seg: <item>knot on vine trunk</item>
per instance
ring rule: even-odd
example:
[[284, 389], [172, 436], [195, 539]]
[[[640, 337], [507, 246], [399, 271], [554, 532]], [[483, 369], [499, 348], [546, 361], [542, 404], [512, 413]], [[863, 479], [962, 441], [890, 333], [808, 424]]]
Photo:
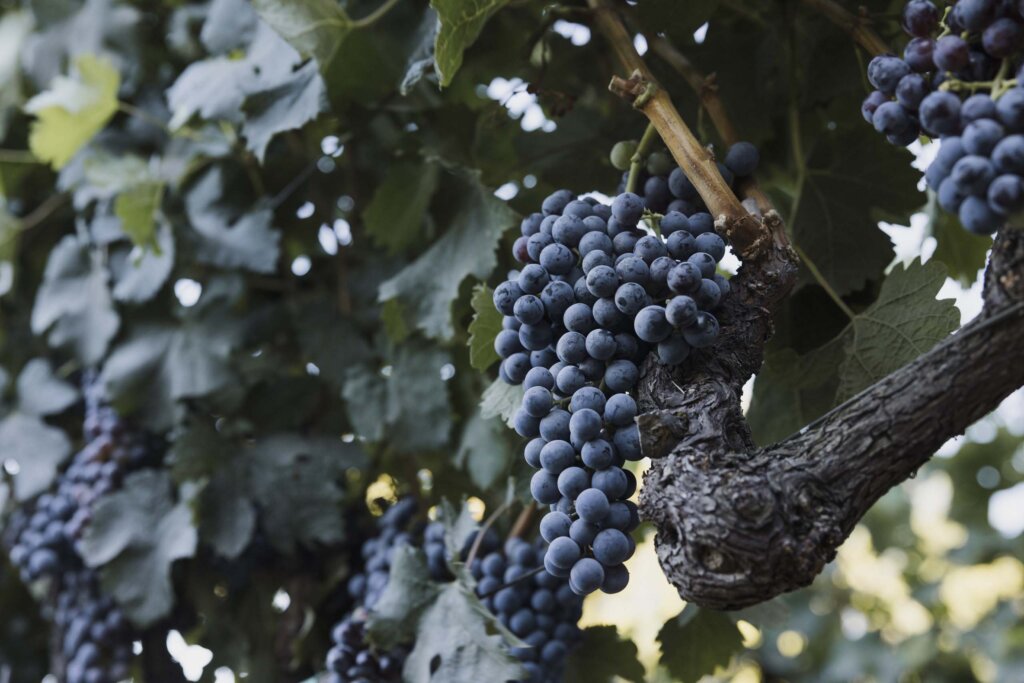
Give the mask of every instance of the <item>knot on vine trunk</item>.
[[845, 539], [843, 505], [831, 495], [829, 487], [796, 458], [788, 462], [761, 450], [752, 455], [734, 452], [713, 456], [692, 451], [652, 465], [642, 490], [641, 505], [644, 516], [654, 522], [659, 530], [658, 557], [683, 599], [714, 609], [738, 609], [762, 602], [778, 594], [810, 584], [825, 565], [834, 558], [838, 545]]

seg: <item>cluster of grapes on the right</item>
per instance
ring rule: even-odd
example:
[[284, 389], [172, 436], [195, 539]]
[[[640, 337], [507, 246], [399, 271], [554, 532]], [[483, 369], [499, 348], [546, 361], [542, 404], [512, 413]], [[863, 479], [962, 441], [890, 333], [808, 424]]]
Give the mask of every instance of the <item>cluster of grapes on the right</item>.
[[868, 66], [868, 78], [876, 90], [867, 96], [861, 109], [865, 119], [894, 144], [904, 146], [916, 141], [922, 133], [941, 140], [939, 152], [925, 174], [928, 185], [936, 192], [941, 208], [958, 216], [965, 229], [978, 234], [990, 234], [1024, 210], [1024, 65], [1021, 59], [1024, 42], [1024, 2], [1005, 0], [960, 0], [943, 11], [930, 0], [912, 0], [903, 7], [902, 26], [911, 37], [901, 58], [889, 55], [875, 57]]

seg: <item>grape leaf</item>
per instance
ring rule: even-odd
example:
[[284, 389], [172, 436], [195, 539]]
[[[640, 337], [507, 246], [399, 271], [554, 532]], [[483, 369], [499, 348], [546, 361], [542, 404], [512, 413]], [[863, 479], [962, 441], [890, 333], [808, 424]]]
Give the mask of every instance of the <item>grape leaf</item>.
[[417, 622], [424, 609], [436, 599], [441, 586], [431, 580], [423, 550], [407, 545], [400, 545], [395, 549], [388, 582], [369, 617], [368, 632], [371, 642], [383, 650], [390, 650], [396, 646], [413, 640], [416, 636]]
[[501, 358], [494, 347], [495, 338], [502, 329], [503, 318], [501, 314], [495, 307], [493, 301], [493, 291], [485, 283], [480, 283], [474, 289], [470, 304], [474, 312], [473, 318], [468, 328], [469, 333], [470, 363], [471, 367], [477, 370], [485, 370]]
[[946, 268], [934, 260], [924, 264], [915, 261], [905, 268], [895, 267], [883, 283], [878, 298], [871, 307], [857, 315], [843, 334], [845, 359], [839, 370], [840, 381], [835, 403], [840, 403], [929, 350], [959, 326], [960, 315], [952, 299], [936, 300], [936, 296], [946, 279]]
[[417, 29], [415, 38], [411, 41], [414, 47], [410, 54], [406, 64], [405, 72], [399, 87], [400, 93], [404, 96], [408, 95], [416, 84], [424, 77], [434, 71], [435, 64], [434, 55], [434, 48], [438, 33], [439, 25], [437, 13], [432, 7], [428, 7]]
[[261, 18], [277, 31], [288, 43], [303, 55], [314, 57], [322, 69], [326, 69], [347, 34], [352, 28], [352, 22], [340, 4], [332, 0], [254, 0], [254, 5]]
[[156, 215], [160, 208], [165, 190], [165, 183], [158, 181], [145, 181], [137, 184], [119, 194], [114, 202], [114, 211], [121, 223], [121, 228], [136, 245], [143, 247], [156, 247]]
[[186, 501], [175, 502], [173, 487], [169, 474], [156, 470], [143, 470], [127, 477], [121, 490], [99, 499], [93, 511], [93, 519], [79, 545], [83, 560], [91, 568], [101, 567], [101, 584], [111, 594], [133, 622], [140, 626], [148, 626], [169, 613], [176, 600], [170, 574], [172, 564], [177, 560], [194, 556], [198, 537], [191, 521], [192, 516]]
[[464, 427], [459, 447], [454, 456], [454, 464], [468, 472], [474, 484], [483, 490], [488, 490], [509, 467], [514, 456], [505, 439], [507, 430], [501, 422], [492, 418], [484, 419], [479, 412], [469, 418]]
[[630, 639], [621, 639], [615, 626], [593, 626], [583, 630], [581, 643], [571, 652], [566, 665], [565, 683], [597, 683], [601, 681], [617, 680], [622, 679], [636, 683], [642, 683], [645, 679], [644, 667], [638, 660], [638, 651], [636, 645]]
[[105, 363], [101, 377], [115, 398], [119, 409], [125, 412], [138, 412], [140, 419], [154, 430], [167, 429], [173, 421], [175, 404], [180, 400], [207, 395], [227, 385], [236, 377], [227, 362], [242, 330], [235, 319], [215, 311], [205, 318], [194, 316], [187, 317], [178, 324], [155, 324], [141, 325], [132, 330], [130, 335], [114, 349]]
[[946, 278], [944, 265], [933, 260], [923, 265], [916, 261], [907, 267], [896, 266], [883, 283], [875, 304], [858, 314], [834, 339], [800, 356], [790, 349], [774, 350], [766, 356], [765, 364], [755, 381], [753, 402], [748, 417], [760, 443], [769, 443], [786, 437], [833, 407], [916, 358], [950, 334], [959, 324], [959, 314], [952, 300], [935, 300], [936, 295]]
[[427, 210], [438, 184], [439, 170], [436, 164], [421, 161], [395, 163], [390, 166], [385, 177], [376, 190], [363, 215], [367, 233], [374, 243], [393, 253], [414, 245], [423, 238], [421, 230], [428, 216]]
[[247, 142], [247, 147], [262, 163], [269, 142], [277, 133], [300, 128], [327, 109], [327, 99], [325, 85], [314, 63], [310, 62], [296, 71], [285, 81], [276, 83], [269, 88], [251, 93], [246, 99], [243, 109], [246, 115], [242, 130]]
[[833, 407], [839, 380], [837, 371], [844, 358], [841, 339], [837, 338], [826, 344], [803, 355], [799, 355], [791, 349], [771, 349], [766, 352], [764, 363], [755, 380], [753, 398], [747, 417], [758, 443], [767, 444], [780, 441], [823, 414]]
[[478, 174], [462, 174], [461, 200], [449, 222], [449, 230], [416, 260], [380, 286], [379, 298], [381, 302], [398, 297], [419, 329], [431, 338], [446, 340], [453, 338], [452, 303], [457, 297], [462, 280], [470, 276], [482, 280], [488, 276], [497, 264], [495, 249], [504, 230], [515, 223], [515, 215], [504, 202], [497, 199], [481, 185]]
[[680, 614], [666, 623], [659, 632], [657, 639], [661, 646], [661, 664], [666, 667], [671, 676], [683, 683], [694, 683], [704, 676], [711, 674], [718, 668], [727, 666], [734, 655], [743, 650], [742, 637], [734, 623], [723, 613], [687, 605]]
[[435, 42], [435, 67], [442, 88], [448, 86], [463, 63], [463, 54], [477, 39], [483, 27], [493, 14], [506, 5], [509, 0], [431, 0], [431, 7], [437, 12], [439, 23], [438, 33]]
[[37, 117], [31, 128], [29, 139], [30, 150], [40, 159], [49, 163], [56, 169], [60, 169], [105, 126], [118, 109], [117, 95], [121, 79], [116, 69], [107, 59], [83, 53], [74, 60], [72, 77], [60, 76], [54, 79], [49, 90], [40, 93], [26, 103], [25, 110]]
[[398, 348], [390, 361], [386, 374], [373, 365], [362, 365], [351, 368], [342, 391], [352, 423], [358, 435], [372, 442], [377, 442], [387, 438], [392, 447], [410, 453], [444, 447], [447, 443], [451, 426], [451, 409], [449, 404], [447, 384], [441, 379], [440, 369], [451, 360], [446, 350], [408, 343]]
[[78, 399], [78, 392], [75, 387], [54, 376], [50, 363], [46, 360], [37, 358], [27, 362], [17, 379], [19, 410], [29, 415], [42, 416], [59, 414], [74, 404]]
[[100, 255], [89, 249], [73, 234], [63, 238], [50, 253], [43, 280], [32, 311], [31, 326], [34, 334], [42, 334], [49, 329], [49, 343], [55, 347], [71, 347], [79, 359], [86, 364], [94, 364], [101, 359], [120, 325], [120, 319], [113, 307], [106, 269], [102, 265]]
[[525, 391], [521, 385], [510, 385], [499, 378], [494, 380], [490, 386], [483, 392], [480, 408], [481, 416], [486, 419], [496, 417], [500, 417], [510, 428], [514, 427], [513, 417], [519, 408]]
[[146, 302], [153, 298], [165, 283], [173, 267], [175, 258], [175, 246], [170, 225], [161, 224], [154, 235], [155, 245], [152, 249], [135, 246], [130, 249], [119, 249], [111, 253], [109, 265], [114, 279], [113, 297], [118, 301], [137, 304]]
[[225, 268], [243, 268], [262, 273], [270, 273], [275, 269], [279, 252], [280, 233], [272, 229], [273, 213], [270, 209], [258, 205], [243, 214], [222, 200], [229, 192], [221, 166], [215, 166], [191, 186], [186, 197], [186, 207], [199, 249], [196, 257], [201, 261]]
[[344, 494], [342, 484], [345, 470], [349, 468], [364, 470], [368, 464], [365, 455], [358, 445], [345, 443], [339, 438], [323, 437], [309, 438], [293, 434], [280, 434], [266, 437], [247, 448], [239, 462], [245, 465], [247, 491], [261, 513], [261, 526], [271, 543], [283, 553], [293, 553], [297, 543], [307, 546], [338, 541], [343, 537], [344, 527], [339, 521]]
[[393, 344], [401, 344], [408, 338], [411, 333], [406, 322], [404, 312], [401, 303], [396, 299], [392, 299], [383, 303], [380, 308], [380, 319], [385, 332]]
[[930, 234], [936, 241], [936, 248], [932, 257], [946, 266], [950, 276], [958, 280], [962, 286], [969, 287], [978, 279], [979, 272], [985, 265], [987, 254], [992, 245], [992, 237], [975, 235], [964, 229], [956, 216], [944, 211], [938, 205], [935, 193], [929, 190], [929, 200], [924, 212], [928, 217], [928, 226]]
[[860, 289], [870, 280], [879, 280], [893, 256], [890, 240], [877, 227], [878, 220], [886, 218], [902, 223], [921, 203], [915, 190], [920, 174], [910, 166], [909, 154], [888, 144], [881, 136], [835, 132], [822, 136], [809, 156], [802, 184], [797, 187], [787, 222], [792, 229], [794, 241], [821, 272], [827, 282], [841, 295]]
[[326, 297], [316, 297], [300, 301], [293, 310], [293, 322], [305, 359], [313, 363], [319, 368], [321, 375], [339, 387], [344, 385], [348, 369], [367, 361], [370, 356], [369, 344], [361, 335], [351, 319], [338, 313], [333, 301]]
[[250, 40], [256, 28], [258, 17], [251, 4], [246, 0], [212, 0], [200, 34], [200, 39], [210, 54], [223, 54], [242, 47]]
[[13, 412], [0, 422], [0, 452], [5, 461], [10, 460], [17, 464], [19, 470], [13, 477], [14, 497], [20, 501], [25, 501], [48, 489], [52, 483], [58, 468], [66, 459], [71, 451], [71, 444], [63, 431], [48, 425], [34, 415]]

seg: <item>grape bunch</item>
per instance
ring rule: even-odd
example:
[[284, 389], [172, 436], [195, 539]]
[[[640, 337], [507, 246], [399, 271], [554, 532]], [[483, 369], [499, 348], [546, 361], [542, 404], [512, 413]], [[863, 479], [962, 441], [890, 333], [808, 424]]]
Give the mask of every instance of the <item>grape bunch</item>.
[[377, 519], [377, 534], [364, 542], [361, 548], [363, 571], [350, 577], [347, 587], [348, 593], [356, 602], [357, 608], [334, 627], [332, 634], [333, 645], [327, 656], [327, 668], [337, 683], [386, 683], [400, 680], [402, 667], [409, 651], [401, 647], [386, 653], [379, 653], [370, 646], [365, 636], [365, 624], [368, 612], [379, 600], [388, 583], [394, 549], [414, 542], [415, 536], [409, 529], [418, 509], [415, 498], [408, 497], [400, 499]]
[[940, 151], [925, 176], [943, 209], [958, 216], [965, 229], [978, 234], [990, 234], [1024, 208], [1024, 86], [1022, 56], [1024, 45], [1024, 5], [996, 0], [959, 0], [944, 17], [931, 0], [912, 0], [905, 5], [902, 16], [902, 27], [911, 38], [901, 58], [890, 55], [876, 56], [868, 65], [868, 78], [875, 89], [862, 103], [862, 116], [893, 144], [904, 146], [916, 140], [921, 133], [940, 139]]
[[502, 624], [529, 646], [512, 649], [512, 654], [522, 661], [530, 676], [527, 683], [558, 683], [562, 680], [567, 655], [580, 639], [581, 631], [577, 624], [582, 612], [582, 598], [569, 588], [568, 582], [542, 569], [543, 541], [532, 544], [522, 539], [512, 538], [500, 549], [496, 549], [475, 559], [471, 566], [471, 572], [476, 581], [476, 593], [491, 612], [498, 617]]
[[[667, 151], [655, 151], [648, 156], [645, 164], [641, 166], [638, 183], [645, 207], [653, 213], [679, 212], [696, 221], [713, 224], [713, 220], [698, 192], [681, 168], [676, 166]], [[760, 155], [756, 147], [750, 142], [741, 141], [730, 146], [723, 160], [715, 162], [725, 183], [735, 190], [740, 182], [755, 173], [760, 161]], [[618, 190], [620, 194], [626, 190], [632, 156], [637, 146], [636, 141], [621, 141], [613, 147], [611, 155], [612, 166], [624, 172]]]
[[[525, 386], [522, 404], [513, 419], [516, 432], [529, 440], [523, 455], [536, 471], [530, 483], [533, 498], [551, 509], [542, 522], [541, 533], [550, 544], [544, 559], [545, 568], [556, 577], [568, 577], [571, 588], [582, 596], [598, 589], [617, 593], [629, 582], [624, 563], [636, 549], [630, 533], [639, 523], [636, 506], [628, 500], [636, 490], [636, 477], [622, 465], [641, 458], [634, 393], [644, 359], [654, 350], [662, 364], [677, 365], [686, 360], [692, 349], [712, 346], [720, 329], [713, 312], [729, 292], [729, 281], [715, 271], [725, 252], [725, 242], [715, 232], [711, 214], [695, 210], [690, 216], [678, 210], [655, 216], [650, 197], [627, 192], [617, 195], [609, 207], [592, 198], [578, 199], [568, 190], [559, 190], [543, 200], [542, 211], [525, 218], [512, 252], [524, 266], [494, 290], [494, 305], [505, 318], [494, 345], [502, 361], [498, 374], [506, 383]], [[692, 185], [677, 168], [664, 183], [692, 189]], [[644, 216], [658, 224], [660, 236], [640, 227]]]
[[83, 428], [86, 443], [59, 477], [55, 491], [41, 494], [28, 509], [20, 511], [10, 527], [14, 530], [9, 556], [27, 583], [47, 579], [55, 584], [54, 622], [60, 639], [67, 683], [111, 683], [126, 678], [132, 654], [132, 633], [125, 616], [109, 597], [102, 593], [96, 572], [84, 566], [76, 546], [91, 518], [94, 505], [99, 498], [116, 490], [126, 473], [143, 465], [159, 449], [145, 437], [131, 430], [111, 406], [105, 403], [100, 385], [90, 376], [84, 381], [85, 409]]
[[[527, 683], [546, 683], [560, 680], [566, 654], [579, 637], [578, 621], [582, 602], [568, 587], [567, 582], [544, 571], [540, 560], [541, 548], [520, 539], [510, 539], [503, 547], [494, 529], [488, 529], [481, 538], [470, 568], [476, 582], [476, 593], [487, 607], [504, 625], [532, 646], [514, 649], [512, 653], [524, 662], [531, 677]], [[333, 628], [332, 636], [333, 645], [327, 656], [327, 668], [336, 683], [389, 683], [401, 680], [401, 672], [409, 650], [401, 646], [385, 653], [377, 652], [366, 639], [366, 621], [388, 583], [395, 549], [404, 545], [418, 545], [421, 538], [428, 565], [428, 577], [437, 583], [455, 580], [448, 566], [444, 524], [436, 521], [428, 524], [420, 532], [414, 522], [418, 506], [413, 498], [402, 498], [377, 520], [377, 534], [364, 542], [361, 551], [363, 571], [350, 578], [347, 588], [357, 607]], [[480, 532], [469, 535], [460, 552], [460, 559], [467, 559]]]

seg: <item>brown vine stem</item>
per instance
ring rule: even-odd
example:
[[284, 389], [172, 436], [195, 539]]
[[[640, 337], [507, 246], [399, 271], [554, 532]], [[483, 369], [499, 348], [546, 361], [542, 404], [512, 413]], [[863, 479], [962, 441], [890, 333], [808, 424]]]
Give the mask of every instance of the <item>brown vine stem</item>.
[[516, 538], [520, 537], [524, 534], [532, 519], [535, 509], [534, 504], [528, 504], [521, 512], [514, 523], [512, 528], [509, 534], [509, 538]]
[[[730, 146], [741, 139], [720, 97], [716, 74], [705, 75], [681, 52], [666, 38], [656, 35], [645, 35], [652, 52], [682, 76], [698, 96], [701, 105], [708, 115], [724, 145]], [[742, 181], [739, 189], [742, 196], [752, 198], [763, 215], [774, 208], [773, 203], [753, 178]], [[775, 237], [780, 244], [789, 243], [784, 231]]]
[[848, 11], [833, 0], [801, 0], [805, 5], [816, 11], [848, 33], [854, 40], [858, 44], [872, 55], [879, 55], [893, 52], [887, 44], [869, 26], [870, 22], [868, 18], [856, 15]]
[[466, 566], [471, 565], [473, 561], [477, 556], [484, 537], [487, 531], [492, 527], [499, 517], [507, 511], [512, 506], [512, 500], [508, 500], [496, 509], [485, 521], [478, 531], [469, 551], [466, 558]]
[[654, 77], [633, 46], [633, 40], [618, 14], [603, 0], [587, 0], [594, 12], [595, 22], [611, 45], [619, 61], [631, 74], [629, 78], [614, 77], [608, 89], [626, 100], [648, 117], [676, 161], [685, 172], [716, 219], [716, 225], [742, 258], [754, 258], [764, 251], [772, 236], [762, 222], [748, 212], [720, 175], [712, 153], [701, 145], [672, 103], [668, 94], [659, 86]]

